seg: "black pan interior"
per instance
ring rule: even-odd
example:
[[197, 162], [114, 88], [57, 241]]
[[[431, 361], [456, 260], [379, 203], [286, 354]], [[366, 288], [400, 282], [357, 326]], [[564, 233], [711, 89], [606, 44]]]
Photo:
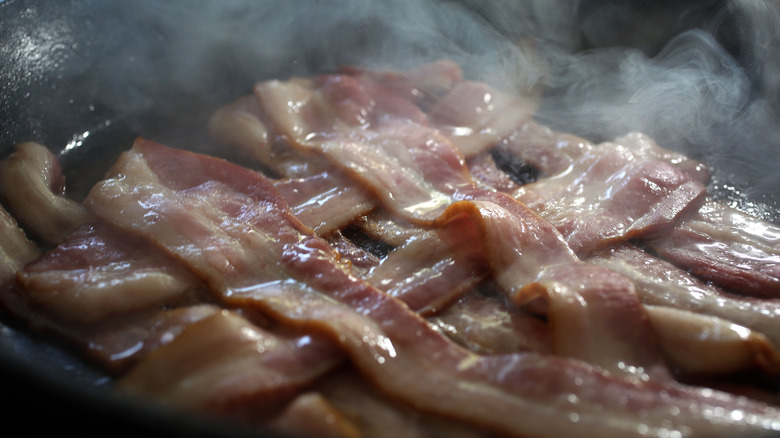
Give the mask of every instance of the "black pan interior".
[[[629, 129], [644, 129], [666, 147], [681, 150], [714, 166], [714, 193], [775, 221], [780, 184], [775, 76], [770, 49], [774, 42], [775, 8], [768, 5], [765, 14], [756, 13], [756, 2], [722, 1], [671, 1], [501, 0], [492, 2], [408, 0], [392, 7], [383, 2], [298, 0], [294, 1], [200, 0], [182, 2], [75, 0], [0, 0], [0, 158], [10, 153], [15, 143], [32, 140], [49, 146], [63, 162], [71, 196], [82, 197], [121, 151], [129, 147], [135, 137], [142, 136], [178, 147], [208, 151], [212, 146], [204, 128], [213, 109], [248, 91], [257, 80], [331, 71], [340, 64], [404, 65], [445, 55], [464, 63], [467, 74], [480, 75], [493, 65], [502, 65], [510, 71], [526, 72], [516, 56], [504, 56], [508, 47], [530, 38], [549, 65], [548, 76], [538, 76], [546, 95], [539, 112], [541, 122], [600, 142]], [[107, 377], [86, 365], [67, 350], [26, 333], [10, 319], [0, 327], [0, 373], [5, 390], [18, 401], [14, 411], [56, 414], [57, 428], [85, 428], [102, 416], [117, 429], [179, 427], [192, 422], [107, 394]], [[664, 99], [677, 109], [692, 96], [703, 100], [697, 105], [682, 109], [683, 121], [669, 115]], [[197, 426], [178, 430], [203, 437], [212, 430], [196, 421]], [[52, 426], [22, 422], [30, 429]], [[675, 86], [678, 72], [686, 82]], [[751, 27], [756, 16], [762, 27]], [[633, 118], [617, 117], [628, 112]]]

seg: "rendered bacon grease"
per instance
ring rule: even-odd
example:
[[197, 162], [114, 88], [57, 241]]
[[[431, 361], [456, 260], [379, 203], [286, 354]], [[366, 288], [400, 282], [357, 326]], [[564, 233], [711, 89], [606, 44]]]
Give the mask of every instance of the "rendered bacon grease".
[[[340, 437], [416, 436], [611, 437], [749, 436], [780, 431], [777, 384], [780, 367], [780, 228], [710, 199], [706, 166], [658, 146], [651, 138], [635, 132], [601, 145], [535, 123], [532, 104], [522, 98], [463, 77], [457, 64], [442, 60], [406, 72], [378, 72], [354, 68], [316, 77], [268, 81], [214, 113], [209, 127], [222, 156], [238, 156], [236, 163], [138, 138], [80, 204], [64, 198], [59, 168], [38, 144], [26, 143], [2, 163], [2, 199], [12, 214], [3, 213], [2, 303], [16, 317], [64, 339], [115, 376], [116, 390], [190, 411], [295, 434]], [[29, 186], [28, 203], [45, 208], [52, 221], [38, 221], [11, 188]], [[22, 231], [43, 240], [30, 242]]]

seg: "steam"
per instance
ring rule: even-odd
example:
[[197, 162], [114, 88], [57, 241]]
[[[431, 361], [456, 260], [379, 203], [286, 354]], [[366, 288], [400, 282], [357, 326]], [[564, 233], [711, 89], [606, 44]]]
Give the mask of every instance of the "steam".
[[424, 0], [369, 1], [363, 0], [198, 0], [182, 2], [142, 0], [131, 2], [94, 2], [90, 14], [102, 21], [88, 28], [102, 34], [93, 77], [93, 104], [112, 114], [125, 114], [127, 129], [175, 144], [203, 138], [202, 129], [209, 114], [220, 105], [250, 91], [256, 81], [329, 72], [346, 63], [375, 68], [399, 69], [440, 58], [451, 58], [462, 65], [468, 78], [489, 80], [500, 87], [523, 93], [544, 88], [546, 93], [537, 117], [545, 124], [601, 142], [634, 130], [647, 132], [663, 146], [685, 152], [713, 166], [719, 181], [741, 181], [741, 191], [755, 197], [772, 196], [780, 188], [777, 117], [780, 88], [780, 54], [778, 6], [767, 0], [652, 2], [627, 1], [545, 0], [446, 1]]

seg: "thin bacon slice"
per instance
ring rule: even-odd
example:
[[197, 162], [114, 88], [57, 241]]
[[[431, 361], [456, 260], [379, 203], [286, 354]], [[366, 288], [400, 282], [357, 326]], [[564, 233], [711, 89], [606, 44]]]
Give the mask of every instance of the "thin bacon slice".
[[[412, 309], [423, 315], [435, 314], [485, 278], [489, 272], [484, 262], [484, 256], [480, 242], [479, 230], [468, 220], [453, 220], [445, 226], [431, 230], [423, 230], [400, 247], [393, 250], [364, 278], [377, 288], [405, 302]], [[463, 242], [473, 242], [473, 245], [463, 245]]]
[[132, 394], [152, 395], [158, 402], [214, 414], [247, 415], [261, 415], [275, 409], [278, 402], [290, 399], [297, 390], [333, 368], [342, 360], [330, 342], [306, 335], [285, 339], [264, 330], [237, 315], [223, 311], [190, 325], [171, 342], [153, 351], [128, 373], [121, 378], [117, 384], [120, 389]]
[[145, 242], [125, 235], [99, 222], [84, 225], [73, 233], [62, 243], [25, 267], [18, 275], [26, 297], [52, 315], [64, 320], [80, 322], [94, 322], [110, 316], [161, 305], [180, 298], [200, 285], [199, 280], [167, 256]]
[[725, 288], [742, 293], [759, 297], [780, 298], [780, 227], [754, 217], [715, 201], [709, 201], [699, 211], [697, 215], [687, 220], [665, 235], [651, 241], [647, 244], [662, 257], [706, 280], [711, 281]]
[[544, 179], [521, 187], [513, 195], [558, 228], [574, 251], [580, 254], [586, 254], [600, 248], [633, 238], [647, 238], [656, 236], [672, 229], [689, 213], [697, 210], [706, 197], [706, 188], [701, 182], [694, 180], [671, 164], [647, 156], [642, 148], [638, 149], [619, 143], [607, 143], [599, 146], [583, 154], [566, 173], [558, 177]]
[[318, 88], [314, 82], [301, 79], [284, 82], [270, 81], [256, 85], [255, 92], [275, 129], [299, 149], [324, 155], [345, 172], [359, 179], [389, 209], [400, 216], [422, 221], [432, 221], [452, 200], [449, 194], [459, 186], [471, 183], [463, 158], [444, 137], [424, 125], [423, 117], [409, 107], [412, 103], [374, 107], [371, 103], [380, 101], [371, 92], [377, 92], [378, 87], [365, 87], [363, 82], [348, 75], [322, 78], [323, 85]]
[[371, 195], [361, 187], [352, 183], [342, 176], [331, 171], [303, 178], [287, 179], [279, 180], [274, 184], [290, 206], [292, 213], [300, 220], [319, 234], [323, 235], [343, 228], [354, 221], [356, 217], [364, 216], [375, 208], [375, 201]]
[[324, 397], [320, 393], [308, 392], [297, 396], [294, 401], [288, 404], [284, 411], [273, 419], [268, 425], [271, 429], [298, 436], [315, 436], [325, 438], [358, 438], [362, 436], [357, 425], [343, 414], [340, 410], [335, 407]]
[[89, 214], [77, 203], [65, 197], [64, 177], [58, 160], [46, 147], [36, 143], [27, 142], [17, 145], [14, 153], [0, 162], [0, 194], [8, 208], [30, 234], [50, 245], [60, 242], [69, 233], [90, 218]]
[[353, 76], [363, 76], [377, 82], [396, 96], [409, 100], [424, 109], [429, 107], [463, 80], [461, 68], [458, 64], [450, 60], [444, 59], [430, 62], [401, 72], [395, 71], [378, 71], [352, 66], [341, 67], [338, 72]]
[[548, 354], [551, 350], [549, 328], [546, 321], [540, 317], [510, 304], [502, 297], [500, 292], [487, 284], [481, 284], [478, 291], [471, 291], [439, 313], [429, 318], [431, 322], [449, 337], [459, 344], [479, 354], [504, 354], [522, 351], [534, 351]]
[[25, 264], [38, 256], [39, 250], [35, 244], [29, 240], [22, 229], [18, 225], [15, 219], [0, 204], [0, 286], [13, 278], [17, 271], [21, 269]]
[[521, 125], [497, 145], [497, 149], [533, 166], [543, 174], [549, 177], [559, 175], [568, 170], [578, 158], [595, 147], [590, 141], [571, 134], [554, 131], [548, 127], [531, 120]]
[[433, 124], [441, 130], [466, 157], [472, 157], [493, 147], [508, 136], [531, 117], [535, 109], [535, 104], [531, 101], [509, 93], [502, 92], [482, 82], [465, 81], [459, 83], [448, 93], [438, 100], [429, 113]]
[[682, 373], [690, 375], [718, 375], [749, 371], [760, 370], [775, 375], [780, 374], [780, 351], [762, 334], [719, 318], [667, 307], [655, 306], [646, 306], [650, 321], [660, 340], [661, 348], [666, 356]]
[[637, 375], [646, 380], [651, 375], [667, 377], [646, 317], [630, 280], [610, 270], [587, 264], [577, 259], [550, 226], [509, 198], [497, 193], [493, 196], [494, 203], [484, 201], [460, 202], [452, 205], [439, 220], [445, 221], [465, 215], [471, 217], [480, 228], [484, 247], [497, 282], [515, 303], [536, 307], [550, 320], [551, 342], [554, 351], [560, 354], [581, 359], [598, 365], [615, 373]]
[[464, 438], [495, 437], [496, 434], [450, 418], [444, 418], [415, 411], [411, 407], [397, 403], [380, 393], [361, 377], [357, 370], [348, 367], [343, 370], [318, 382], [314, 388], [332, 405], [358, 425], [362, 436], [380, 438], [408, 437], [413, 438]]
[[68, 324], [59, 327], [60, 332], [78, 348], [84, 351], [91, 360], [98, 363], [111, 373], [117, 376], [127, 371], [149, 353], [173, 341], [189, 326], [221, 312], [221, 308], [212, 304], [195, 304], [169, 309], [155, 309], [122, 315], [93, 324], [78, 325]]
[[[147, 142], [139, 142], [114, 171], [122, 175], [99, 184], [89, 195], [88, 203], [97, 216], [155, 242], [202, 276], [212, 288], [231, 304], [259, 308], [292, 327], [320, 331], [339, 344], [359, 370], [385, 393], [425, 411], [467, 420], [511, 435], [554, 436], [577, 434], [611, 435], [676, 430], [707, 435], [732, 435], [736, 431], [779, 430], [778, 411], [765, 405], [711, 391], [618, 378], [575, 360], [530, 353], [498, 356], [478, 356], [460, 348], [432, 328], [405, 305], [350, 275], [325, 243], [292, 217], [270, 183], [259, 175], [217, 160], [169, 150]], [[721, 410], [741, 413], [741, 418], [711, 414]], [[436, 373], [408, 372], [412, 370], [436, 370]]]
[[760, 299], [732, 294], [699, 279], [689, 273], [634, 246], [627, 245], [600, 252], [587, 260], [592, 263], [602, 264], [630, 278], [634, 283], [643, 303], [651, 305], [665, 306], [720, 318], [751, 329], [767, 336], [776, 347], [780, 348], [780, 300]]

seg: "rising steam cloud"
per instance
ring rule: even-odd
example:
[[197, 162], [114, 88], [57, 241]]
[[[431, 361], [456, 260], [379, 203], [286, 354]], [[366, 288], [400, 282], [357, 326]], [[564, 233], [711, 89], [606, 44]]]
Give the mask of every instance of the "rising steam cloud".
[[[780, 187], [776, 106], [780, 83], [778, 72], [778, 7], [768, 0], [653, 2], [627, 1], [543, 0], [448, 1], [416, 0], [378, 1], [352, 0], [327, 1], [309, 0], [202, 0], [182, 2], [142, 1], [126, 2], [96, 2], [93, 6], [106, 21], [96, 30], [105, 31], [104, 52], [94, 80], [96, 89], [112, 91], [95, 96], [99, 104], [116, 112], [149, 114], [132, 128], [141, 130], [150, 119], [173, 120], [172, 113], [200, 122], [218, 105], [250, 90], [252, 83], [268, 78], [307, 75], [331, 71], [343, 64], [396, 69], [444, 57], [460, 62], [469, 78], [490, 80], [498, 86], [520, 92], [543, 89], [546, 93], [538, 114], [539, 121], [599, 142], [632, 131], [644, 131], [656, 138], [661, 145], [687, 153], [712, 165], [720, 181], [742, 181], [742, 191], [754, 197], [772, 196]], [[172, 138], [181, 133], [172, 128]]]

